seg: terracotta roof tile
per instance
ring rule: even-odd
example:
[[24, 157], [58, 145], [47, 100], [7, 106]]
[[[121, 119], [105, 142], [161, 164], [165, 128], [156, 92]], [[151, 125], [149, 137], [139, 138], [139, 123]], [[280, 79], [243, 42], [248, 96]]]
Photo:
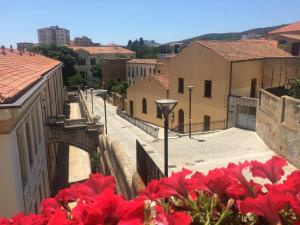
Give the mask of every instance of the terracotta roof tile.
[[157, 64], [157, 59], [133, 59], [129, 61], [126, 63], [135, 64]]
[[168, 74], [155, 74], [151, 75], [154, 79], [158, 81], [164, 88], [168, 90], [170, 89], [170, 85], [169, 76]]
[[69, 47], [71, 48], [75, 51], [76, 51], [80, 49], [84, 50], [88, 52], [90, 53], [88, 54], [134, 54], [136, 53], [132, 51], [122, 47], [118, 46], [98, 46], [96, 47]]
[[288, 53], [281, 49], [277, 48], [277, 42], [270, 40], [242, 40], [238, 41], [195, 41], [199, 44], [208, 48], [218, 54], [222, 56], [229, 61], [241, 61], [255, 59], [259, 59], [267, 57], [292, 57], [291, 53]]
[[27, 52], [20, 55], [19, 51], [15, 50], [11, 53], [7, 48], [4, 55], [1, 50], [0, 55], [0, 104], [13, 102], [19, 95], [25, 91], [41, 78], [44, 74], [56, 66], [60, 64], [60, 62], [56, 60], [37, 54], [31, 55]]
[[287, 32], [300, 31], [300, 21], [297, 21], [297, 22], [284, 26], [278, 29], [272, 31], [267, 34], [270, 34], [283, 33]]

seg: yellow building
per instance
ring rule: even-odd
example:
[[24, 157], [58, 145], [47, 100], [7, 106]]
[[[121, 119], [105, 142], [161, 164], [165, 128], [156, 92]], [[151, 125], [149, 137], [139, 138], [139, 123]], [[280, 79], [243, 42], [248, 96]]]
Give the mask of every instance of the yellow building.
[[0, 216], [10, 217], [19, 212], [31, 213], [37, 213], [39, 208], [40, 201], [50, 195], [50, 184], [55, 172], [57, 144], [47, 144], [46, 130], [47, 118], [50, 116], [54, 116], [63, 114], [63, 103], [62, 64], [58, 61], [36, 54], [9, 49], [1, 48], [0, 55], [0, 143], [1, 148], [0, 155]]
[[[223, 129], [227, 127], [238, 126], [248, 129], [255, 129], [256, 98], [258, 94], [258, 89], [285, 85], [286, 80], [293, 78], [300, 73], [300, 63], [298, 58], [293, 57], [288, 53], [276, 47], [277, 43], [274, 41], [260, 40], [247, 40], [243, 41], [233, 41], [229, 42], [219, 41], [200, 41], [194, 42], [185, 48], [178, 54], [174, 57], [170, 58], [169, 67], [170, 86], [169, 97], [179, 102], [174, 111], [174, 121], [173, 125], [179, 132], [186, 132], [188, 127], [189, 117], [189, 93], [187, 86], [191, 85], [195, 87], [192, 92], [192, 114], [193, 131], [202, 130], [219, 129]], [[128, 94], [136, 108], [141, 108], [141, 100], [135, 101], [133, 100], [138, 97], [132, 93], [132, 89], [128, 89]], [[133, 115], [141, 120], [145, 120], [151, 123], [158, 124], [156, 120], [151, 120], [148, 115], [143, 114]], [[150, 82], [147, 87], [147, 96], [157, 93]]]
[[169, 98], [169, 76], [166, 74], [154, 74], [150, 75], [139, 81], [134, 85], [130, 86], [127, 91], [127, 113], [133, 117], [138, 118], [142, 120], [150, 122], [159, 126], [163, 126], [162, 114], [158, 107], [156, 106], [154, 101], [158, 99]]

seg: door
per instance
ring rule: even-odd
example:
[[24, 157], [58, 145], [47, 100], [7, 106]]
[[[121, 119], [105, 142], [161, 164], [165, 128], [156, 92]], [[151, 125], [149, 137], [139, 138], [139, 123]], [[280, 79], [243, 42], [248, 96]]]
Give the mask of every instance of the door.
[[133, 102], [134, 101], [130, 100], [130, 116], [133, 117], [134, 113], [134, 107]]
[[210, 116], [206, 115], [204, 115], [204, 131], [210, 131]]
[[251, 82], [251, 86], [250, 97], [254, 98], [256, 93], [257, 79], [252, 79]]
[[184, 133], [184, 112], [181, 108], [178, 113], [178, 132], [180, 133]]
[[256, 107], [245, 106], [243, 105], [239, 105], [239, 107], [237, 117], [237, 127], [244, 129], [250, 130], [254, 131], [256, 126]]
[[292, 43], [291, 55], [292, 54], [294, 56], [298, 56], [299, 54], [300, 43], [299, 42], [297, 43]]

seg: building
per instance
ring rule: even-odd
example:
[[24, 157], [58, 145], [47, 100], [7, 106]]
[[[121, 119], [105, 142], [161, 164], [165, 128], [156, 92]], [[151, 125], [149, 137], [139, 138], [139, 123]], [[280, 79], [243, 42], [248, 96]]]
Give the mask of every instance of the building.
[[34, 44], [29, 42], [21, 42], [17, 43], [17, 49], [23, 50], [24, 49], [30, 50], [31, 49], [34, 47]]
[[77, 46], [93, 46], [95, 45], [90, 38], [89, 38], [85, 36], [81, 36], [83, 37], [78, 37], [74, 38], [74, 44], [72, 45]]
[[[186, 47], [174, 57], [169, 59], [169, 72], [170, 86], [169, 97], [179, 102], [174, 111], [174, 119], [173, 128], [180, 132], [187, 132], [189, 117], [189, 93], [187, 86], [191, 85], [195, 87], [192, 92], [192, 124], [200, 130], [221, 129], [238, 126], [237, 127], [253, 130], [255, 127], [256, 103], [259, 89], [285, 85], [287, 80], [294, 78], [300, 74], [300, 63], [299, 58], [291, 56], [290, 54], [276, 47], [276, 41], [260, 40], [247, 40], [243, 41], [196, 41]], [[155, 114], [151, 117], [145, 117], [144, 114], [137, 114], [133, 113], [133, 116], [146, 121], [157, 124]], [[141, 102], [133, 100], [138, 97], [130, 93], [129, 88], [127, 95], [132, 97], [127, 102], [133, 101], [134, 108], [141, 109]], [[154, 90], [149, 82], [147, 89]], [[153, 104], [148, 107], [155, 107]]]
[[110, 81], [116, 81], [120, 82], [122, 81], [126, 81], [126, 63], [132, 59], [126, 58], [115, 58], [111, 59], [107, 58], [105, 58], [101, 60], [101, 69], [102, 81], [106, 83]]
[[103, 59], [110, 58], [108, 59], [117, 58], [134, 58], [136, 53], [125, 48], [117, 46], [100, 46], [98, 47], [69, 47], [71, 48], [79, 54], [79, 58], [80, 58], [79, 62], [75, 67], [76, 71], [81, 74], [86, 81], [88, 86], [92, 86], [96, 84], [99, 85], [100, 77], [99, 79], [98, 75], [93, 73], [93, 66], [100, 65], [101, 67], [101, 60]]
[[158, 73], [158, 74], [163, 73], [168, 73], [168, 58], [164, 59], [133, 59], [127, 62], [126, 68], [127, 80], [128, 86], [133, 85], [147, 76], [150, 75]]
[[130, 86], [127, 90], [127, 105], [126, 109], [128, 114], [133, 117], [143, 119], [141, 120], [150, 122], [159, 126], [163, 126], [163, 122], [162, 118], [163, 118], [161, 110], [156, 106], [154, 101], [158, 99], [162, 99], [169, 98], [169, 90], [170, 86], [169, 79], [169, 74], [152, 74], [139, 81], [134, 85]]
[[0, 175], [1, 179], [0, 192], [0, 215], [10, 217], [20, 212], [29, 213], [37, 213], [39, 208], [40, 201], [50, 195], [50, 184], [55, 172], [56, 158], [56, 153], [58, 148], [58, 144], [47, 144], [46, 127], [48, 117], [63, 114], [63, 101], [62, 64], [58, 61], [36, 54], [11, 49], [9, 50], [3, 47], [0, 51], [0, 142], [1, 149], [0, 154]]
[[297, 21], [297, 22], [284, 26], [272, 31], [267, 33], [266, 38], [270, 40], [278, 40], [278, 36], [282, 35], [283, 34], [296, 34], [300, 35], [300, 21]]
[[37, 30], [38, 38], [38, 43], [41, 44], [54, 44], [63, 46], [70, 45], [70, 31], [64, 28], [61, 28], [57, 26], [51, 26], [47, 28], [42, 28]]

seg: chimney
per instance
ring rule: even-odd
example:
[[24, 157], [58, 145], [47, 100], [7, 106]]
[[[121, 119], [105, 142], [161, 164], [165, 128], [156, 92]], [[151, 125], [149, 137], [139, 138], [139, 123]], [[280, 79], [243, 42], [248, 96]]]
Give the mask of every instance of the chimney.
[[10, 52], [13, 52], [13, 47], [14, 46], [10, 45]]
[[6, 54], [5, 51], [5, 46], [3, 44], [1, 47], [2, 51], [2, 54], [6, 55], [4, 54]]

